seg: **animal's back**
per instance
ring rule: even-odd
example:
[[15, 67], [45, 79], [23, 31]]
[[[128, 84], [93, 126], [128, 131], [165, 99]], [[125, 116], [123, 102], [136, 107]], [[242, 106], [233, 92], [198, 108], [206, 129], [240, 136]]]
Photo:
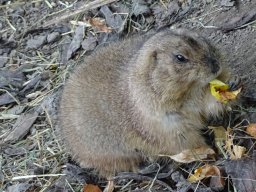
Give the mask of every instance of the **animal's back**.
[[[102, 166], [107, 166], [115, 161], [115, 158], [121, 159], [119, 157], [127, 158], [128, 153], [132, 159], [134, 155], [132, 150], [125, 146], [124, 139], [124, 127], [123, 126], [129, 117], [127, 102], [126, 103], [128, 93], [126, 72], [131, 58], [135, 56], [144, 40], [140, 36], [112, 44], [95, 51], [91, 56], [87, 57], [84, 63], [77, 67], [71, 75], [64, 89], [60, 109], [60, 115], [59, 119], [61, 128], [61, 134], [75, 158], [77, 158], [83, 166], [94, 166], [94, 161], [98, 166], [102, 160]], [[124, 164], [119, 166], [128, 166]], [[114, 173], [110, 169], [109, 172]]]

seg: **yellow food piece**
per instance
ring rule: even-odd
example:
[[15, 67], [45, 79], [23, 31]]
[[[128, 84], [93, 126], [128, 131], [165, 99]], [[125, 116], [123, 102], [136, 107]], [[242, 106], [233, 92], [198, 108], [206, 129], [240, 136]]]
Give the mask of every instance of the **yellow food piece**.
[[222, 81], [215, 79], [209, 83], [210, 85], [210, 90], [212, 95], [219, 101], [226, 104], [229, 100], [233, 100], [236, 99], [237, 95], [240, 93], [241, 89], [240, 87], [238, 90], [232, 91], [228, 91], [229, 89], [229, 85], [222, 82]]

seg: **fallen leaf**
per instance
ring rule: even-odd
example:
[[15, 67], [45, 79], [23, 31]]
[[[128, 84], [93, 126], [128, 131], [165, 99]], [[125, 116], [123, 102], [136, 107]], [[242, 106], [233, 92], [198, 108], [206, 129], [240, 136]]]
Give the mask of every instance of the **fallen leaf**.
[[246, 152], [246, 148], [242, 146], [237, 145], [233, 145], [233, 154], [231, 154], [231, 158], [232, 160], [237, 159], [243, 158], [242, 157], [245, 153]]
[[219, 80], [215, 79], [210, 82], [210, 90], [212, 95], [219, 101], [226, 104], [229, 100], [233, 100], [236, 99], [237, 95], [241, 92], [241, 88], [237, 89], [239, 90], [232, 91], [228, 91], [229, 89], [229, 85], [222, 82]]
[[[215, 154], [214, 150], [210, 148], [204, 147], [200, 147], [198, 148], [197, 148], [189, 150], [185, 150], [178, 154], [170, 156], [167, 157], [169, 157], [174, 160], [178, 162], [184, 163], [188, 163], [204, 159], [208, 158], [210, 156]], [[161, 156], [165, 156], [167, 155], [158, 155]]]
[[89, 184], [85, 184], [83, 188], [83, 191], [86, 192], [102, 192], [102, 191], [97, 185]]
[[204, 179], [209, 177], [213, 177], [213, 175], [215, 179], [218, 178], [219, 180], [219, 184], [223, 186], [224, 186], [225, 182], [224, 178], [222, 178], [221, 173], [218, 167], [214, 165], [205, 165], [201, 167], [200, 167], [194, 171], [194, 174], [190, 175], [188, 179], [188, 181], [192, 183], [203, 180]]
[[254, 124], [249, 124], [246, 129], [246, 131], [247, 133], [255, 138], [256, 138], [256, 123], [252, 123]]
[[231, 132], [228, 128], [227, 133], [227, 137], [226, 141], [225, 148], [226, 149], [228, 154], [229, 154], [231, 159], [234, 160], [242, 158], [242, 157], [245, 153], [246, 152], [246, 148], [242, 146], [236, 145], [233, 143], [234, 137], [231, 133]]
[[93, 27], [94, 27], [101, 32], [105, 32], [107, 33], [112, 32], [112, 31], [111, 27], [107, 27], [106, 24], [105, 20], [101, 18], [97, 17], [93, 18], [88, 19], [89, 24]]

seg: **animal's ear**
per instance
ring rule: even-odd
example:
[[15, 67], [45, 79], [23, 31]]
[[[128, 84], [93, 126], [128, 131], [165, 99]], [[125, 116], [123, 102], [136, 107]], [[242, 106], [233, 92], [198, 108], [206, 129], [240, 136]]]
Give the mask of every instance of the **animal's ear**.
[[151, 53], [150, 58], [152, 63], [156, 64], [160, 62], [158, 61], [161, 60], [161, 56], [163, 53], [164, 52], [159, 49], [154, 49]]
[[151, 55], [151, 57], [155, 60], [157, 60], [158, 53], [157, 50], [154, 50]]

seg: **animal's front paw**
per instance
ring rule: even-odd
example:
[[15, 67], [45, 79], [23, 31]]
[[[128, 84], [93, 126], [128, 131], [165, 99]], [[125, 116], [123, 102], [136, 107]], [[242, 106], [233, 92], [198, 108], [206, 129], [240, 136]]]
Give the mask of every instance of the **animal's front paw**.
[[241, 86], [241, 82], [242, 82], [240, 77], [236, 75], [237, 76], [233, 76], [228, 82], [229, 87], [230, 91], [233, 91], [239, 89]]

